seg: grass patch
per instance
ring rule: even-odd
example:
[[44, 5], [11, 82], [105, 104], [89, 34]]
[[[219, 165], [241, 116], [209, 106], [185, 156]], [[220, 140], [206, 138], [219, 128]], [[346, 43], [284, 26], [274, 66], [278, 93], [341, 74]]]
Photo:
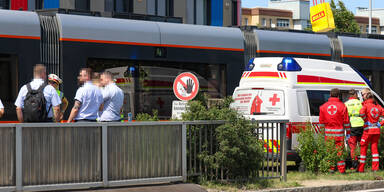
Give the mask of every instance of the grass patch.
[[204, 181], [200, 183], [204, 188], [209, 189], [213, 189], [219, 191], [234, 191], [251, 190], [272, 189], [298, 187], [302, 186], [300, 183], [307, 180], [337, 180], [360, 181], [364, 181], [383, 180], [384, 176], [384, 171], [372, 172], [367, 169], [365, 173], [356, 173], [355, 171], [347, 170], [347, 174], [333, 173], [319, 174], [315, 174], [308, 172], [304, 172], [289, 171], [287, 177], [288, 178], [287, 182], [283, 182], [278, 179], [268, 179], [270, 180], [262, 179], [256, 179], [252, 181], [242, 182], [208, 181]]

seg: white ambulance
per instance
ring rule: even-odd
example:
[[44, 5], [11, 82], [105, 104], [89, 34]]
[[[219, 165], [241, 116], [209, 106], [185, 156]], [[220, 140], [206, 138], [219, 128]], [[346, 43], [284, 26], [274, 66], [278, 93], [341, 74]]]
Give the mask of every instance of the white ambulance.
[[[232, 107], [239, 111], [243, 115], [247, 118], [255, 120], [289, 120], [287, 126], [287, 130], [288, 161], [299, 161], [296, 149], [298, 145], [297, 138], [299, 130], [311, 123], [313, 128], [318, 132], [319, 109], [320, 105], [324, 104], [328, 99], [332, 88], [339, 88], [342, 93], [342, 103], [348, 99], [348, 91], [351, 89], [361, 90], [365, 88], [370, 88], [369, 81], [356, 70], [346, 64], [330, 61], [300, 58], [279, 57], [252, 58], [241, 78], [239, 85], [234, 91]], [[281, 143], [277, 138], [273, 138], [272, 143]], [[374, 93], [378, 102], [382, 104], [382, 100]], [[276, 132], [276, 127], [275, 130], [269, 130], [269, 135], [271, 131]], [[281, 146], [275, 146], [277, 150]], [[359, 91], [359, 98], [361, 96]]]

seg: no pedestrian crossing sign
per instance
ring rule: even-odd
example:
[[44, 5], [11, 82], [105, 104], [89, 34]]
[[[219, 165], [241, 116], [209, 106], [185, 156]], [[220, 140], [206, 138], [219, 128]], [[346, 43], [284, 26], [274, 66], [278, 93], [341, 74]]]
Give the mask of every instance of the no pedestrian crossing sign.
[[175, 95], [179, 100], [186, 101], [193, 99], [197, 94], [199, 89], [199, 82], [197, 77], [193, 74], [189, 72], [184, 72], [177, 76], [173, 84], [173, 90]]

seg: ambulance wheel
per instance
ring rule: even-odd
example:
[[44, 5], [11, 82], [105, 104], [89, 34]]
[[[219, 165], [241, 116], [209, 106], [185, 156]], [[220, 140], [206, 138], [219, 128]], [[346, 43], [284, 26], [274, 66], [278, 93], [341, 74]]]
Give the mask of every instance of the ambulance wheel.
[[301, 172], [305, 172], [306, 171], [306, 167], [303, 161], [299, 161], [301, 162], [295, 162], [299, 164], [295, 164], [298, 166], [298, 171]]

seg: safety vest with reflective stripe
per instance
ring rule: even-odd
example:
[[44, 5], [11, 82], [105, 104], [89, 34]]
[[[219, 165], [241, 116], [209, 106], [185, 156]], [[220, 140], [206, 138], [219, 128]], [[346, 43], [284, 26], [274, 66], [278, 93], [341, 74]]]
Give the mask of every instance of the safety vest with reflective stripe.
[[362, 108], [362, 104], [360, 100], [354, 98], [350, 98], [345, 104], [347, 108], [348, 112], [348, 114], [350, 118], [351, 127], [363, 127], [364, 125], [364, 120], [361, 118], [359, 113], [361, 108]]
[[58, 95], [60, 98], [62, 100], [64, 96], [63, 92], [59, 91], [61, 90], [56, 90]]

